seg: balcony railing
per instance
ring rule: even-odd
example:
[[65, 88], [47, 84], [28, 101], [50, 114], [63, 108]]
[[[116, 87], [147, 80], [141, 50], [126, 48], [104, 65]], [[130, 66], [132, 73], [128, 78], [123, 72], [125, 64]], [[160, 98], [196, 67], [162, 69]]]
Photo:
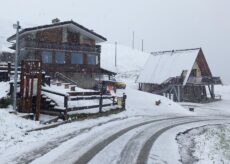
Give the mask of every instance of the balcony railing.
[[99, 45], [89, 45], [83, 44], [65, 43], [58, 43], [46, 42], [28, 41], [21, 41], [20, 46], [21, 50], [22, 48], [37, 49], [43, 49], [60, 50], [66, 50], [84, 52], [96, 53], [100, 53], [101, 51], [101, 46]]
[[[187, 84], [203, 85], [214, 84], [222, 84], [222, 82], [220, 78], [221, 77], [189, 77], [188, 81], [187, 79]], [[179, 85], [183, 83], [183, 79], [179, 76], [177, 77], [173, 77], [169, 78], [161, 84], [165, 86], [166, 85]]]
[[222, 82], [220, 78], [221, 77], [189, 77], [188, 81], [186, 82], [189, 84], [222, 84]]

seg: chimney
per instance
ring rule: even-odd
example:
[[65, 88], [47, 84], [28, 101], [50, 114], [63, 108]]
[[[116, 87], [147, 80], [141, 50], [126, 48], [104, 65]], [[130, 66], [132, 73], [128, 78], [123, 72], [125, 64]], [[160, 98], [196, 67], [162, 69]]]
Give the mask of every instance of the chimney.
[[60, 21], [60, 19], [56, 18], [52, 20], [52, 24], [59, 23]]

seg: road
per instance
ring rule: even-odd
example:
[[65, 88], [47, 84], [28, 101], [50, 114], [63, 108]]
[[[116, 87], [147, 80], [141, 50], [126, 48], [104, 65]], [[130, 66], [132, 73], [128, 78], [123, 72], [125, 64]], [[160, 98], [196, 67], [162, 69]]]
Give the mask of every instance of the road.
[[[190, 116], [183, 116], [170, 115], [166, 116], [156, 116], [154, 117], [140, 116], [129, 118], [129, 117], [117, 119], [113, 119], [109, 121], [103, 122], [93, 126], [74, 131], [65, 135], [65, 136], [58, 137], [54, 140], [48, 142], [42, 146], [33, 150], [34, 151], [27, 152], [13, 159], [14, 163], [74, 163], [79, 164], [90, 163], [94, 164], [95, 163], [105, 164], [109, 163], [128, 164], [133, 163], [142, 164], [149, 163], [155, 160], [159, 163], [168, 163], [161, 157], [151, 157], [155, 154], [151, 154], [153, 149], [157, 151], [154, 147], [157, 140], [166, 132], [180, 126], [191, 127], [192, 124], [199, 126], [208, 124], [225, 123], [230, 121], [229, 117], [219, 116], [204, 117]], [[160, 150], [161, 145], [158, 144]], [[162, 147], [166, 145], [162, 143]]]

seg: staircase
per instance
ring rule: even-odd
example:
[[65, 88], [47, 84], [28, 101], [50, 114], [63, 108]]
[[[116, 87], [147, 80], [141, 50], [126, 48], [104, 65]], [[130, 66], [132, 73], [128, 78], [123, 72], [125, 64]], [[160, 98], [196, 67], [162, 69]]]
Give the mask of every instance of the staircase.
[[59, 78], [64, 81], [75, 85], [78, 85], [78, 82], [75, 81], [70, 78], [59, 72], [57, 72], [53, 75], [57, 78]]
[[53, 116], [58, 116], [58, 118], [64, 119], [65, 112], [65, 108], [62, 108], [58, 106], [56, 102], [45, 95], [43, 94], [41, 97], [41, 114], [45, 114]]
[[159, 90], [152, 92], [155, 94], [159, 94], [160, 95], [164, 93], [168, 92], [175, 86], [171, 85], [169, 85]]

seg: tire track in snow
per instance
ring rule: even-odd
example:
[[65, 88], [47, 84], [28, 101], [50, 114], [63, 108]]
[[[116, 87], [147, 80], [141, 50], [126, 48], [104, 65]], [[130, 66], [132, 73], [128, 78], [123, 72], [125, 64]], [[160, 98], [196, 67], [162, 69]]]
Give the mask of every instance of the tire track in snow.
[[97, 154], [102, 150], [108, 145], [121, 136], [126, 133], [136, 128], [140, 127], [144, 125], [150, 124], [156, 122], [167, 120], [171, 120], [183, 118], [194, 118], [190, 116], [179, 116], [181, 117], [167, 118], [160, 119], [148, 121], [136, 124], [121, 130], [110, 136], [105, 139], [94, 146], [88, 151], [83, 154], [80, 158], [73, 163], [78, 164], [82, 164], [87, 163]]
[[66, 134], [66, 135], [55, 138], [55, 140], [49, 141], [41, 147], [37, 148], [32, 151], [22, 154], [19, 156], [13, 159], [14, 162], [19, 164], [24, 163], [30, 163], [36, 159], [46, 154], [52, 150], [56, 148], [63, 143], [85, 132], [87, 132], [96, 127], [99, 127], [112, 122], [117, 121], [128, 119], [128, 117], [124, 117], [122, 118], [118, 118], [112, 119], [108, 121], [96, 124], [96, 125], [89, 127], [81, 129], [78, 129], [78, 130], [71, 133]]
[[169, 130], [178, 126], [184, 125], [192, 123], [200, 122], [204, 121], [208, 121], [221, 120], [219, 119], [202, 119], [204, 120], [188, 121], [190, 122], [180, 123], [176, 124], [165, 127], [158, 131], [149, 138], [145, 143], [140, 151], [140, 152], [137, 159], [136, 163], [139, 164], [147, 164], [149, 155], [152, 147], [157, 139], [161, 135], [165, 132]]
[[191, 123], [189, 122], [196, 121], [200, 121], [198, 120], [194, 120], [194, 118], [189, 118], [190, 119], [189, 121], [187, 117], [186, 119], [179, 119], [173, 122], [168, 120], [151, 125], [146, 127], [142, 129], [137, 133], [130, 138], [129, 139], [126, 143], [122, 151], [122, 152], [118, 153], [120, 154], [120, 157], [118, 161], [117, 162], [118, 164], [131, 163], [136, 163], [138, 155], [139, 155], [140, 151], [145, 143], [152, 135], [156, 133], [163, 128], [167, 127], [170, 123], [172, 125]]

